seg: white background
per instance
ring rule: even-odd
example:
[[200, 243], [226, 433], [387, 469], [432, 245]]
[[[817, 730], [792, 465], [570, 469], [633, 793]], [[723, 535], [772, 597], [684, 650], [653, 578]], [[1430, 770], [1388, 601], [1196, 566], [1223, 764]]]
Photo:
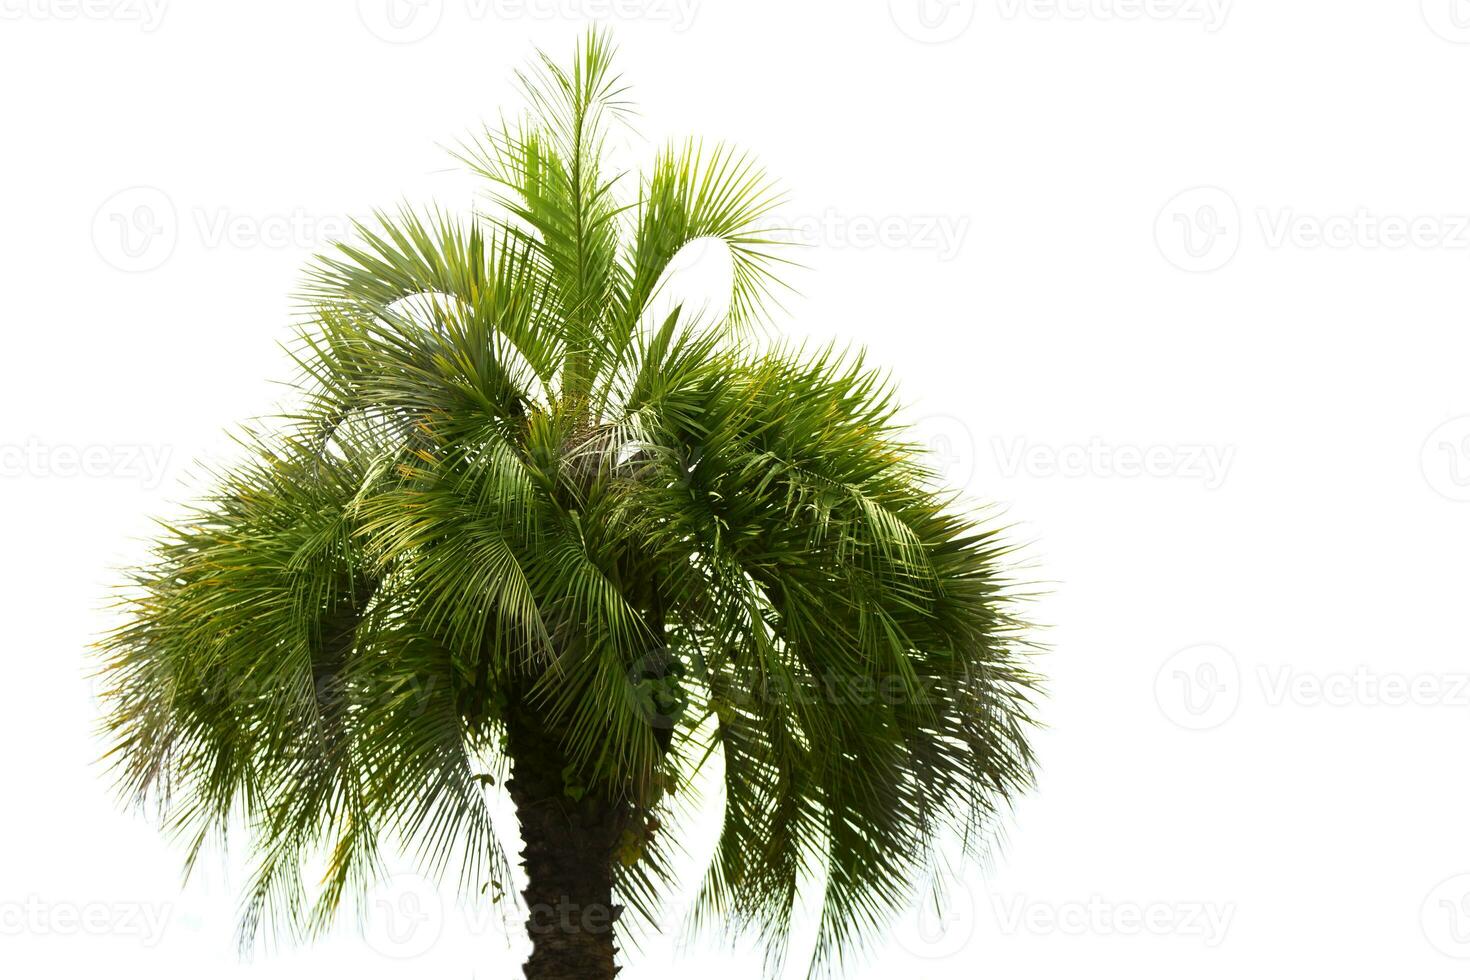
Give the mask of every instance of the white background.
[[[366, 939], [348, 923], [319, 945], [236, 958], [232, 935], [241, 875], [216, 860], [182, 888], [179, 850], [116, 802], [101, 771], [85, 657], [119, 567], [138, 559], [150, 522], [193, 494], [192, 461], [228, 453], [227, 428], [280, 402], [290, 295], [304, 261], [351, 217], [404, 200], [467, 208], [475, 189], [441, 149], [515, 101], [509, 77], [538, 44], [563, 55], [589, 18], [613, 23], [650, 145], [689, 132], [752, 147], [792, 192], [786, 213], [811, 242], [785, 330], [861, 344], [893, 371], [953, 481], [1003, 507], [1049, 595], [1033, 607], [1050, 647], [1039, 787], [1020, 805], [990, 866], [968, 869], [943, 916], [908, 922], [848, 977], [1463, 975], [1470, 937], [1469, 785], [1463, 767], [1470, 702], [1465, 624], [1470, 534], [1470, 346], [1465, 301], [1470, 272], [1469, 2], [1450, 0], [910, 0], [798, 4], [785, 0], [421, 0], [388, 20], [386, 3], [0, 0], [0, 268], [5, 291], [0, 432], [4, 667], [0, 692], [5, 804], [0, 809], [0, 965], [9, 975], [510, 977], [523, 946], [405, 876], [394, 879], [379, 911], [422, 914], [406, 932], [369, 916]], [[627, 960], [633, 978], [756, 976], [751, 952], [655, 937]], [[714, 834], [714, 816], [683, 831], [697, 856]]]

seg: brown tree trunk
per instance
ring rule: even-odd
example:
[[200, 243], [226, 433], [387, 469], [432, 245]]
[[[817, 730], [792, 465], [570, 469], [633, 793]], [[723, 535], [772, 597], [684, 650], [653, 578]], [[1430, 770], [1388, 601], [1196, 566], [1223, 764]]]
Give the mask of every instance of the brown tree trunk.
[[576, 800], [566, 794], [563, 773], [566, 763], [554, 733], [548, 731], [534, 707], [512, 703], [506, 713], [509, 752], [514, 771], [506, 786], [517, 810], [524, 847], [521, 854], [529, 885], [523, 893], [529, 909], [528, 932], [534, 948], [523, 969], [527, 980], [611, 980], [619, 970], [615, 963], [614, 924], [621, 912], [612, 897], [614, 855], [626, 823], [625, 807], [590, 792]]

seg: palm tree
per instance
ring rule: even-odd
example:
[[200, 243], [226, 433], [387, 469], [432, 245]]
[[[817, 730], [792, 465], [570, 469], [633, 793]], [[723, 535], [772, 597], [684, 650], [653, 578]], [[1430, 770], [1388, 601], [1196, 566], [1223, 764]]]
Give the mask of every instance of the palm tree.
[[[898, 427], [892, 387], [854, 355], [779, 344], [762, 334], [785, 257], [768, 220], [778, 200], [753, 160], [724, 146], [676, 145], [662, 152], [630, 194], [608, 164], [610, 135], [627, 111], [606, 35], [590, 33], [566, 68], [544, 57], [522, 77], [530, 112], [462, 145], [457, 155], [495, 187], [493, 213], [462, 220], [437, 212], [380, 214], [310, 269], [295, 359], [299, 409], [242, 432], [243, 460], [213, 473], [210, 495], [160, 531], [153, 561], [131, 577], [119, 626], [101, 642], [110, 755], [126, 797], [154, 802], [193, 860], [242, 821], [252, 845], [240, 940], [249, 945], [265, 921], [278, 935], [312, 936], [381, 875], [383, 848], [396, 847], [477, 898], [513, 876], [491, 823], [492, 801], [503, 788], [518, 816], [531, 942], [527, 978], [611, 978], [618, 934], [655, 920], [677, 869], [670, 821], [699, 813], [691, 788], [699, 772], [722, 772], [722, 829], [691, 918], [760, 941], [771, 973], [780, 970], [798, 896], [807, 885], [823, 888], [813, 970], [830, 967], [882, 928], [948, 839], [983, 845], [997, 816], [1030, 781], [1029, 714], [1035, 681], [998, 530], [960, 511]], [[732, 285], [726, 314], [655, 313], [673, 257], [699, 239], [727, 246]]]

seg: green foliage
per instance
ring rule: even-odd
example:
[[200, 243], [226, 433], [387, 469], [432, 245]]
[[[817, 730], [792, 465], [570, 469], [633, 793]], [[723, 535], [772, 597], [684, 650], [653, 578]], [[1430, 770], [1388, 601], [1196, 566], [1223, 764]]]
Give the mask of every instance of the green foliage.
[[[711, 757], [723, 758], [723, 830], [700, 896], [696, 921], [759, 936], [778, 969], [799, 890], [809, 883], [825, 890], [815, 969], [881, 932], [949, 833], [980, 846], [998, 813], [1029, 781], [1028, 714], [1034, 686], [998, 532], [959, 512], [904, 440], [891, 387], [853, 355], [754, 343], [748, 330], [769, 309], [783, 256], [767, 217], [777, 198], [751, 158], [724, 147], [672, 146], [633, 184], [607, 169], [608, 135], [626, 109], [606, 37], [592, 33], [567, 69], [547, 61], [524, 79], [532, 112], [465, 147], [459, 155], [496, 187], [494, 213], [463, 220], [437, 213], [382, 214], [311, 269], [298, 347], [300, 413], [241, 439], [248, 461], [216, 477], [214, 492], [182, 519], [164, 527], [153, 564], [137, 573], [122, 625], [103, 642], [113, 758], [126, 793], [158, 804], [194, 856], [238, 819], [248, 828], [256, 870], [244, 902], [242, 942], [267, 918], [288, 934], [321, 930], [343, 900], [374, 880], [382, 842], [412, 847], [432, 874], [457, 873], [471, 895], [510, 879], [486, 802], [507, 771], [502, 715], [509, 692], [522, 692], [564, 737], [567, 795], [597, 791], [628, 800], [640, 815], [618, 850], [621, 896], [650, 918], [669, 875], [671, 799]], [[723, 241], [734, 263], [729, 316], [701, 325], [679, 311], [656, 323], [649, 311], [677, 251], [698, 238]], [[302, 881], [313, 861], [326, 867], [313, 896]]]

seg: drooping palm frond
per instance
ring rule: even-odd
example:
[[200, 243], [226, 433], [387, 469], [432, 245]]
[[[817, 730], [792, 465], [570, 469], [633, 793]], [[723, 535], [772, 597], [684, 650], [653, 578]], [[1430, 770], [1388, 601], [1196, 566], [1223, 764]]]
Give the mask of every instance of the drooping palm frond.
[[[978, 843], [1031, 777], [1030, 712], [1036, 686], [1002, 536], [939, 488], [897, 422], [893, 388], [852, 354], [757, 343], [744, 329], [771, 309], [784, 256], [767, 222], [777, 197], [748, 155], [687, 142], [661, 153], [646, 177], [624, 179], [605, 164], [608, 130], [627, 109], [606, 36], [591, 33], [568, 68], [547, 60], [523, 79], [531, 114], [468, 145], [460, 155], [495, 184], [500, 211], [466, 219], [412, 211], [379, 215], [312, 268], [302, 298], [308, 314], [294, 348], [301, 406], [276, 429], [246, 435], [246, 462], [218, 476], [214, 493], [160, 535], [156, 563], [137, 574], [121, 626], [104, 640], [112, 754], [127, 793], [156, 800], [193, 855], [243, 817], [256, 859], [241, 926], [246, 942], [266, 920], [285, 932], [321, 930], [341, 903], [371, 882], [388, 841], [412, 847], [432, 874], [455, 873], [470, 891], [508, 876], [486, 795], [508, 769], [507, 705], [531, 705], [555, 741], [568, 794], [598, 793], [632, 813], [616, 873], [621, 898], [650, 921], [677, 867], [670, 800], [715, 753], [724, 761], [722, 832], [701, 891], [695, 922], [757, 936], [778, 970], [803, 888], [825, 890], [813, 969], [831, 965], [881, 931], [949, 834]], [[734, 272], [729, 314], [715, 324], [650, 313], [679, 249], [706, 237], [728, 247]], [[322, 864], [321, 883], [308, 890], [302, 868]]]

